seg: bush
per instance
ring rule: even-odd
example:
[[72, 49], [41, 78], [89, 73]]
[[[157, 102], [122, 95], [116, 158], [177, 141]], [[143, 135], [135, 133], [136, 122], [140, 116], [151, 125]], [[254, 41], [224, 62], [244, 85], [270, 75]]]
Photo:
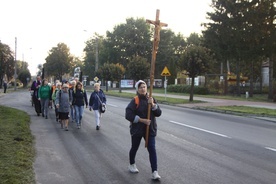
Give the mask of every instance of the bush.
[[[168, 85], [167, 90], [168, 92], [183, 93], [190, 93], [191, 87], [191, 85]], [[194, 94], [206, 95], [209, 94], [209, 90], [205, 87], [201, 86], [194, 86]]]

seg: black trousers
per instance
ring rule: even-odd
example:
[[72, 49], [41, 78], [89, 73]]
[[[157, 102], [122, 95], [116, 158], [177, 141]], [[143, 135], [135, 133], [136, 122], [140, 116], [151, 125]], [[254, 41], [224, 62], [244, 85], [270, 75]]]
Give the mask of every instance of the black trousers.
[[33, 100], [35, 107], [36, 114], [37, 113], [41, 113], [41, 104], [39, 100], [37, 99], [35, 95], [33, 95]]

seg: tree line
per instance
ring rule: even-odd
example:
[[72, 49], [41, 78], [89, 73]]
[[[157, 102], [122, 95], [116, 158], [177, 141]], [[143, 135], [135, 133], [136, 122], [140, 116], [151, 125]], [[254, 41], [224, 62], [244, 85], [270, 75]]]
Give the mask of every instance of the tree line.
[[15, 85], [19, 82], [23, 83], [23, 86], [27, 86], [27, 84], [31, 78], [31, 74], [28, 68], [28, 64], [26, 61], [22, 61], [18, 60], [15, 61], [14, 54], [10, 47], [6, 44], [5, 44], [0, 41], [0, 88], [2, 88], [4, 80], [8, 82], [14, 77], [15, 73], [15, 65], [16, 67], [16, 76], [17, 74], [18, 81], [12, 81], [11, 85]]
[[[231, 70], [236, 76], [236, 94], [240, 96], [240, 75], [248, 76], [250, 84], [250, 89], [249, 94], [253, 97], [253, 86], [255, 81], [261, 81], [262, 77], [261, 70], [263, 61], [269, 61], [269, 91], [268, 98], [273, 99], [273, 76], [275, 76], [275, 65], [274, 65], [276, 49], [276, 24], [275, 20], [276, 16], [276, 4], [274, 0], [212, 0], [211, 6], [213, 11], [206, 13], [208, 21], [202, 23], [203, 29], [202, 34], [193, 33], [186, 38], [180, 33], [175, 33], [170, 29], [162, 29], [160, 32], [160, 41], [156, 58], [155, 78], [161, 78], [160, 75], [165, 65], [169, 68], [171, 75], [168, 79], [168, 84], [173, 84], [175, 78], [182, 74], [187, 76], [193, 80], [196, 76], [212, 74], [224, 76], [226, 80], [229, 71], [226, 66], [229, 64]], [[74, 74], [73, 73], [75, 67], [80, 67], [83, 74], [88, 76], [88, 80], [92, 80], [96, 76], [103, 80], [118, 81], [121, 79], [131, 79], [135, 80], [148, 78], [150, 73], [150, 65], [153, 34], [154, 32], [153, 27], [146, 23], [145, 18], [127, 18], [125, 23], [119, 24], [114, 27], [112, 31], [106, 31], [106, 35], [100, 35], [96, 33], [86, 42], [86, 46], [83, 50], [85, 54], [84, 58], [77, 58], [72, 55], [68, 46], [64, 43], [59, 43], [49, 51], [46, 62], [43, 66], [46, 76], [53, 76], [59, 79], [66, 73]], [[192, 100], [192, 94], [189, 99]]]

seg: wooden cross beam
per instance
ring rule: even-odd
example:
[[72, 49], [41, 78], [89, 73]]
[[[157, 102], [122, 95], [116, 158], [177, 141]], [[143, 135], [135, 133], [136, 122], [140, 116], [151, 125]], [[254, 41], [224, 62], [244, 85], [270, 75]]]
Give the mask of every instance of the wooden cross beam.
[[[160, 10], [157, 9], [156, 12], [156, 19], [155, 21], [146, 19], [146, 22], [151, 24], [155, 25], [154, 37], [152, 51], [151, 67], [150, 76], [150, 90], [149, 97], [152, 97], [153, 86], [154, 80], [155, 62], [156, 58], [156, 54], [158, 50], [158, 47], [160, 39], [160, 31], [162, 27], [167, 27], [168, 25], [168, 24], [160, 22], [159, 18]], [[145, 146], [147, 149], [148, 143], [149, 130], [149, 126], [148, 124], [146, 128], [145, 142]], [[148, 105], [148, 110], [147, 119], [150, 119], [151, 109], [151, 104]]]
[[154, 53], [155, 50], [155, 54], [153, 54], [153, 55], [157, 56], [156, 55], [156, 53], [158, 49], [158, 45], [160, 40], [160, 31], [162, 27], [167, 27], [168, 25], [168, 24], [160, 22], [159, 18], [160, 10], [157, 9], [156, 12], [156, 19], [155, 21], [146, 19], [146, 22], [151, 24], [155, 25], [154, 39], [153, 42], [153, 53]]

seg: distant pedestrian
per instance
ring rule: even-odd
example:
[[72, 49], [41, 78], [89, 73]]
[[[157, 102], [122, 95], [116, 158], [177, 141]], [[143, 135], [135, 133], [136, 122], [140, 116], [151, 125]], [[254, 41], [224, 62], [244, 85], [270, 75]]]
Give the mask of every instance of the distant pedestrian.
[[41, 77], [39, 76], [37, 76], [35, 81], [33, 81], [31, 88], [31, 89], [33, 92], [32, 98], [35, 108], [35, 110], [37, 114], [37, 116], [39, 116], [41, 112], [41, 105], [39, 100], [38, 99], [38, 91], [41, 85]]
[[47, 79], [43, 79], [41, 87], [39, 88], [38, 95], [39, 101], [40, 99], [41, 107], [42, 117], [46, 116], [45, 117], [45, 119], [48, 119], [48, 114], [49, 104], [52, 99], [52, 95], [51, 86], [48, 85], [48, 81]]
[[[157, 157], [155, 145], [155, 139], [157, 132], [157, 128], [156, 117], [161, 116], [162, 111], [154, 98], [148, 97], [147, 90], [147, 86], [145, 82], [140, 79], [135, 85], [136, 90], [138, 95], [133, 99], [131, 101], [126, 108], [125, 114], [125, 118], [130, 122], [131, 146], [129, 153], [129, 171], [133, 173], [138, 173], [139, 171], [136, 166], [135, 160], [136, 154], [140, 145], [141, 139], [143, 138], [145, 139], [146, 130], [147, 124], [149, 127], [149, 133], [147, 149], [148, 149], [152, 173], [152, 179], [156, 180], [161, 178], [157, 171]], [[151, 106], [150, 113], [150, 119], [147, 118], [148, 110], [148, 104], [152, 105]]]
[[7, 85], [8, 85], [6, 80], [5, 79], [3, 85], [4, 89], [4, 93], [6, 93], [7, 89]]
[[70, 130], [68, 128], [70, 106], [72, 102], [72, 96], [69, 95], [69, 91], [68, 90], [69, 86], [67, 84], [63, 84], [62, 87], [62, 91], [61, 89], [58, 93], [57, 91], [55, 103], [57, 108], [58, 108], [59, 118], [61, 121], [61, 128], [65, 128], [66, 131]]
[[[72, 122], [76, 121], [76, 114], [75, 107], [76, 106], [72, 105], [70, 107], [70, 114], [71, 120]], [[76, 81], [75, 80], [71, 81], [71, 82], [69, 86], [69, 95], [71, 95], [72, 97], [73, 93], [73, 92], [76, 86]]]
[[76, 86], [73, 92], [73, 100], [72, 104], [74, 107], [76, 113], [74, 114], [76, 115], [75, 119], [77, 126], [78, 130], [81, 126], [81, 122], [84, 110], [84, 106], [85, 104], [87, 109], [88, 103], [87, 96], [86, 91], [85, 91], [81, 82], [77, 82]]
[[55, 103], [57, 93], [61, 90], [61, 84], [58, 80], [56, 83], [56, 86], [52, 94], [52, 99], [54, 104], [55, 112], [56, 120], [58, 123], [59, 118], [58, 113], [58, 109]]
[[101, 107], [101, 103], [104, 107], [106, 104], [106, 97], [104, 93], [100, 88], [100, 84], [99, 83], [95, 83], [94, 86], [94, 92], [90, 95], [89, 104], [89, 108], [90, 112], [92, 109], [94, 110], [96, 126], [96, 130], [99, 130], [101, 125], [100, 123], [101, 111], [100, 113], [99, 108]]

